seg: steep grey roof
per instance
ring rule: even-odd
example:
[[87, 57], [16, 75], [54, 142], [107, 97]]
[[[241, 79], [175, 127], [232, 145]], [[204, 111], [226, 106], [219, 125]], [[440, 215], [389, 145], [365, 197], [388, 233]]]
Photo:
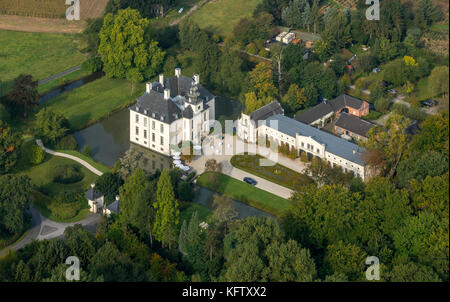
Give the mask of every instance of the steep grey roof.
[[315, 121], [329, 114], [330, 113], [334, 112], [334, 111], [333, 107], [328, 103], [324, 103], [324, 102], [310, 109], [299, 114], [295, 117], [296, 120], [303, 123], [308, 124], [310, 124]]
[[117, 214], [119, 211], [119, 200], [115, 200], [114, 202], [106, 206], [108, 207], [105, 207], [113, 213]]
[[328, 102], [323, 102], [315, 106], [308, 110], [301, 113], [295, 117], [296, 120], [303, 123], [310, 124], [315, 121], [327, 115], [332, 112], [338, 112], [342, 110], [346, 106], [356, 109], [360, 109], [363, 105], [364, 101], [345, 94], [344, 94]]
[[182, 113], [180, 109], [173, 101], [169, 100], [165, 100], [163, 94], [152, 89], [149, 93], [145, 93], [141, 96], [137, 98], [137, 102], [129, 109], [140, 113], [169, 124], [181, 117]]
[[375, 125], [356, 116], [342, 112], [339, 118], [335, 123], [335, 126], [337, 126], [344, 129], [352, 132], [364, 137], [367, 137], [367, 133], [371, 128], [375, 127]]
[[[361, 156], [364, 151], [364, 149], [355, 144], [313, 127], [282, 115], [276, 115], [266, 119], [266, 126], [271, 127], [270, 121], [278, 121], [278, 129], [274, 129], [295, 138], [297, 133], [302, 136], [310, 137], [319, 143], [324, 144], [327, 152], [331, 153], [357, 164], [364, 165]], [[356, 155], [352, 152], [356, 150]]]
[[94, 188], [91, 187], [86, 193], [85, 195], [88, 200], [95, 200], [103, 196], [103, 194], [102, 194], [94, 189]]
[[276, 115], [280, 114], [284, 114], [284, 111], [279, 102], [275, 101], [272, 102], [250, 113], [250, 119], [256, 122], [263, 120], [265, 120], [270, 117]]
[[359, 109], [363, 106], [364, 101], [361, 100], [351, 96], [344, 94], [343, 94], [329, 102], [333, 108], [335, 112], [336, 112], [347, 106], [355, 109]]
[[[189, 92], [191, 87], [193, 86], [194, 80], [191, 78], [182, 75], [178, 77], [175, 76], [170, 78], [164, 78], [164, 87], [170, 89], [170, 96], [173, 97], [180, 95], [185, 97]], [[206, 101], [210, 101], [215, 96], [212, 94], [200, 84], [197, 84], [198, 90], [200, 94], [200, 98]], [[156, 81], [153, 84], [153, 88], [159, 92], [163, 93], [164, 88], [162, 87], [160, 83]]]

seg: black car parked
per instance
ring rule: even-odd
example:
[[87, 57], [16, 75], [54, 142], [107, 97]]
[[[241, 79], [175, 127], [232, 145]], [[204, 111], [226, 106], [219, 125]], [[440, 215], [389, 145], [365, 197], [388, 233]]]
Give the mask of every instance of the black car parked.
[[423, 100], [422, 104], [427, 107], [433, 107], [437, 105], [439, 103], [436, 100], [428, 99], [424, 101]]
[[243, 178], [244, 182], [245, 182], [251, 185], [255, 186], [257, 183], [257, 181], [249, 177], [245, 177]]

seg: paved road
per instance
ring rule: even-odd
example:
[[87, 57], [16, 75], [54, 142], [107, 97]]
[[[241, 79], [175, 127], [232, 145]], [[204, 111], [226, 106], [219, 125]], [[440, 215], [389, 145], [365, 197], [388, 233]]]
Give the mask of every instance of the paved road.
[[101, 214], [95, 214], [91, 213], [84, 219], [80, 221], [71, 223], [61, 223], [55, 222], [45, 217], [35, 208], [31, 206], [29, 212], [32, 216], [32, 224], [31, 228], [27, 233], [23, 239], [4, 249], [0, 252], [0, 256], [4, 254], [9, 250], [17, 250], [21, 248], [35, 240], [52, 239], [62, 237], [66, 228], [77, 224], [81, 224], [85, 228], [91, 232], [95, 233], [97, 225], [101, 217]]
[[250, 177], [254, 179], [258, 182], [256, 187], [283, 198], [289, 198], [293, 192], [292, 190], [237, 168], [233, 167], [230, 162], [233, 154], [225, 154], [225, 151], [228, 146], [228, 139], [234, 143], [231, 144], [235, 154], [241, 154], [249, 150], [255, 150], [255, 152], [282, 165], [290, 168], [300, 173], [303, 173], [306, 167], [299, 159], [293, 160], [283, 156], [266, 148], [260, 148], [256, 149], [254, 144], [248, 144], [236, 138], [237, 137], [226, 136], [225, 141], [222, 141], [222, 154], [217, 154], [216, 152], [219, 148], [218, 144], [211, 152], [215, 155], [210, 157], [206, 154], [196, 157], [189, 165], [196, 170], [197, 174], [199, 175], [204, 172], [206, 160], [213, 158], [222, 164], [222, 173], [223, 173], [236, 179], [242, 181], [244, 177]]
[[88, 169], [95, 174], [99, 176], [101, 176], [103, 173], [91, 165], [87, 162], [75, 156], [64, 153], [54, 151], [45, 147], [40, 139], [39, 138], [36, 142], [45, 152], [55, 156], [64, 157], [75, 161], [79, 163]]
[[41, 85], [45, 84], [55, 79], [57, 79], [67, 75], [81, 69], [81, 65], [79, 65], [62, 72], [61, 72], [47, 78], [40, 81], [38, 81], [38, 86]]

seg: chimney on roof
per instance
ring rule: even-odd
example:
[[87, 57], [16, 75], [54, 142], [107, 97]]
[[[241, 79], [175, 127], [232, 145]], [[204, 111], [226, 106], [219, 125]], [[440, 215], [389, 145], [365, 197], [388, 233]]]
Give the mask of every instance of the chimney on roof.
[[163, 88], [164, 86], [164, 76], [165, 75], [161, 74], [159, 76], [159, 83], [160, 83]]
[[198, 74], [196, 74], [193, 76], [195, 85], [198, 85], [200, 83], [200, 79]]
[[180, 77], [181, 75], [181, 68], [175, 68], [175, 75], [176, 77]]
[[152, 83], [146, 83], [146, 93], [150, 93], [150, 92], [152, 89]]
[[353, 154], [356, 154], [357, 152], [357, 150], [353, 150]]
[[164, 99], [166, 100], [170, 99], [170, 89], [166, 89], [168, 88], [164, 89]]
[[92, 183], [91, 186], [91, 188], [94, 188], [95, 187], [95, 183]]
[[115, 200], [119, 201], [120, 200], [120, 196], [118, 195], [116, 195]]

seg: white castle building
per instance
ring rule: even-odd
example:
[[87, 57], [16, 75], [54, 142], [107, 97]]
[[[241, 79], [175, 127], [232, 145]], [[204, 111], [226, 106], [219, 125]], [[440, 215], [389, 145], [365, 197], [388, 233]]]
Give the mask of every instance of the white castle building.
[[201, 144], [202, 139], [209, 133], [210, 127], [214, 121], [215, 117], [215, 97], [200, 84], [200, 77], [196, 74], [191, 78], [181, 75], [181, 68], [175, 68], [175, 76], [168, 79], [161, 74], [158, 81], [146, 84], [146, 91], [142, 96], [138, 97], [136, 103], [130, 107], [130, 141], [136, 144], [166, 155], [171, 155], [175, 147], [181, 143], [190, 141], [197, 145]]

